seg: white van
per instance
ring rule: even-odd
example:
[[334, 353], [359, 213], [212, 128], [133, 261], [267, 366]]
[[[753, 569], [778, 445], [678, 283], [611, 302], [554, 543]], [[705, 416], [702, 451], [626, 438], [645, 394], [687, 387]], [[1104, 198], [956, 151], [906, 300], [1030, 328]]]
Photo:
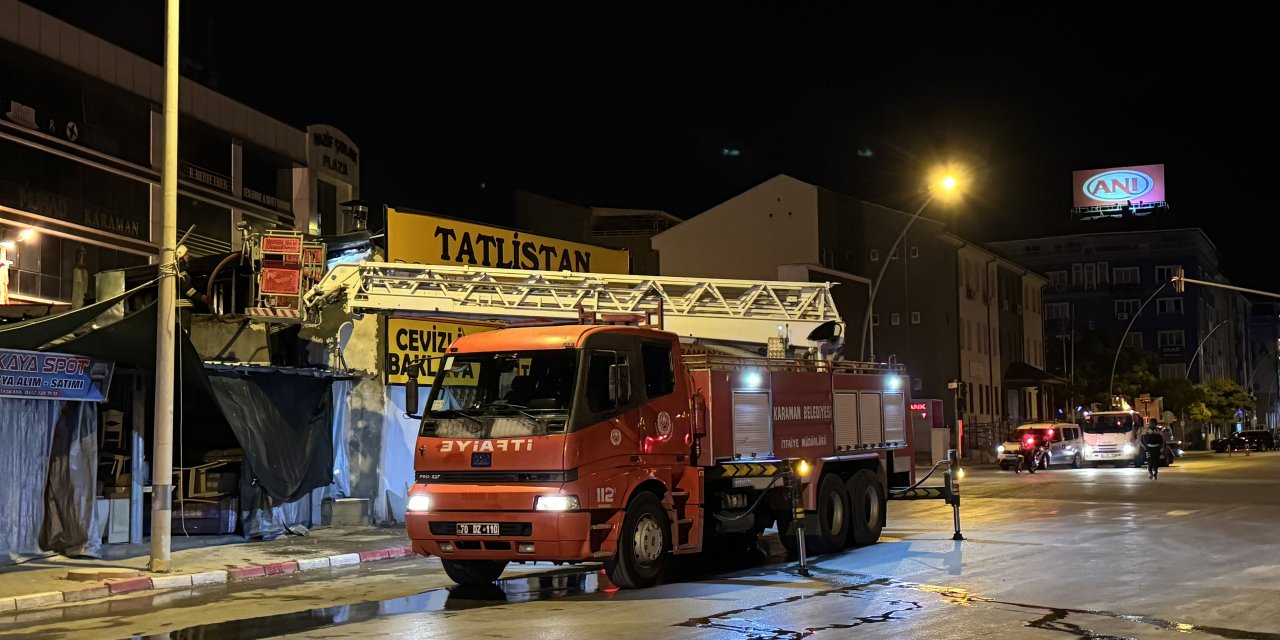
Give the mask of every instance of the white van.
[[1116, 466], [1130, 466], [1136, 464], [1140, 448], [1136, 438], [1145, 421], [1142, 415], [1132, 410], [1115, 410], [1111, 411], [1087, 412], [1077, 422], [1084, 432], [1084, 461], [1096, 467], [1098, 463], [1109, 462]]
[[1042, 462], [1042, 469], [1053, 464], [1069, 464], [1074, 468], [1080, 468], [1083, 463], [1083, 442], [1081, 428], [1074, 423], [1033, 423], [1021, 425], [1009, 434], [1008, 441], [997, 447], [997, 457], [1000, 469], [1005, 470], [1018, 463], [1022, 444], [1029, 437], [1046, 439], [1049, 443], [1049, 455]]

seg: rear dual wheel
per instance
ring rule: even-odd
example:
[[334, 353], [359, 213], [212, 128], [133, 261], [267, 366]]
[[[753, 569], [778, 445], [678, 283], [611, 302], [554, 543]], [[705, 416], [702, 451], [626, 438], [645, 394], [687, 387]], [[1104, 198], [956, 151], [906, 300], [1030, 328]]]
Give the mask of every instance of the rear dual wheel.
[[[886, 499], [883, 487], [876, 474], [868, 470], [855, 472], [846, 482], [836, 473], [825, 474], [819, 483], [817, 494], [817, 511], [811, 516], [817, 520], [818, 534], [806, 536], [806, 551], [814, 553], [830, 553], [849, 546], [874, 544], [879, 538], [883, 527]], [[778, 526], [780, 538], [790, 556], [797, 553], [795, 531], [788, 531], [793, 516], [788, 513], [778, 513]]]
[[863, 546], [876, 543], [880, 537], [885, 517], [886, 499], [884, 488], [877, 475], [868, 470], [860, 470], [854, 474], [846, 484], [850, 495], [850, 501], [853, 520], [850, 541], [853, 545]]

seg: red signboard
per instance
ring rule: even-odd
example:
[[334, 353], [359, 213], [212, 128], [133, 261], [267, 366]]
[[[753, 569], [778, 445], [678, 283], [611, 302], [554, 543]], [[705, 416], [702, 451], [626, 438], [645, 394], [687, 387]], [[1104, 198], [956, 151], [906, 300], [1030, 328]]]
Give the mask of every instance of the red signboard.
[[296, 295], [300, 293], [301, 271], [297, 269], [263, 268], [261, 274], [261, 293], [273, 295]]
[[1073, 171], [1073, 180], [1074, 208], [1099, 207], [1109, 207], [1166, 201], [1165, 188], [1164, 164], [1157, 164], [1082, 171]]
[[300, 236], [295, 237], [263, 236], [261, 243], [261, 249], [262, 253], [280, 254], [301, 254], [302, 250], [303, 241]]

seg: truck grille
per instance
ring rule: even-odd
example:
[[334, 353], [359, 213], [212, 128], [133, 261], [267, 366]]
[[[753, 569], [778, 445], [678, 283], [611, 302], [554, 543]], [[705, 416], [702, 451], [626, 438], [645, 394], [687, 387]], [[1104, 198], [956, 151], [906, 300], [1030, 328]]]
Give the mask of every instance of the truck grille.
[[[532, 535], [532, 527], [531, 523], [525, 522], [504, 522], [499, 524], [499, 535], [503, 537], [527, 537]], [[441, 536], [448, 536], [452, 537], [457, 535], [457, 522], [441, 522], [433, 521], [428, 523], [432, 535]]]

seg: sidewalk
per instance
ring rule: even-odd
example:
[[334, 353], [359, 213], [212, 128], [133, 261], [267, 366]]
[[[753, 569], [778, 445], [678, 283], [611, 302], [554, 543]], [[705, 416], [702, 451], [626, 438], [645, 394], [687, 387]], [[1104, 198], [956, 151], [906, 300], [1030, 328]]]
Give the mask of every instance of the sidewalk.
[[[167, 574], [154, 574], [147, 571], [148, 545], [103, 545], [110, 558], [96, 559], [70, 558], [56, 555], [32, 560], [22, 564], [0, 567], [0, 612], [38, 608], [97, 599], [137, 591], [178, 588], [245, 580], [258, 577], [357, 564], [363, 562], [404, 557], [412, 553], [403, 527], [388, 528], [360, 527], [356, 528], [328, 528], [311, 531], [307, 537], [285, 536], [272, 541], [245, 541], [237, 536], [174, 536], [172, 557], [173, 571]], [[80, 579], [68, 579], [69, 573], [74, 573]]]

